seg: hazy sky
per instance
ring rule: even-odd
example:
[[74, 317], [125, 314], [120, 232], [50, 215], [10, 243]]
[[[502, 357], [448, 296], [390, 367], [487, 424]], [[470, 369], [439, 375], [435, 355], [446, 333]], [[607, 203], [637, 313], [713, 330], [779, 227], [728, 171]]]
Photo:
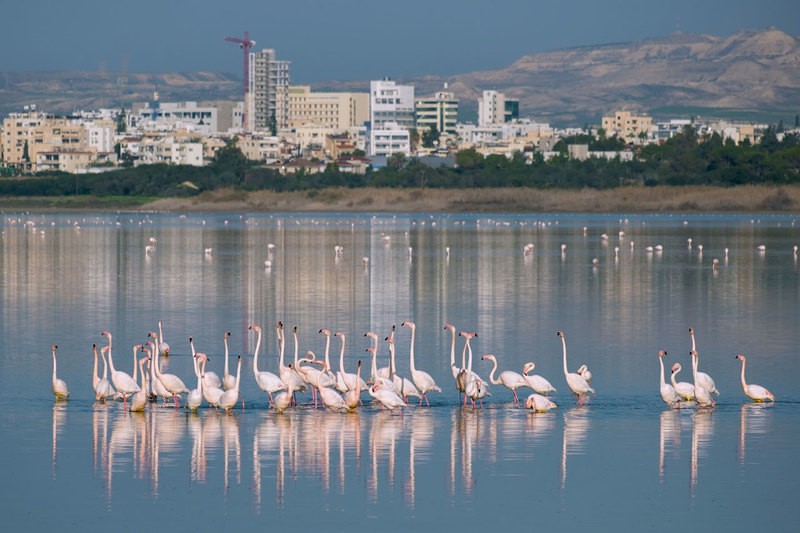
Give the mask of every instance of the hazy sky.
[[726, 36], [743, 29], [764, 29], [772, 25], [794, 36], [800, 35], [800, 3], [796, 0], [547, 0], [405, 0], [394, 2], [379, 0], [141, 0], [126, 2], [111, 0], [6, 0], [1, 8], [0, 71], [59, 70], [154, 72], [207, 70], [240, 75], [242, 55], [237, 45], [223, 41], [224, 36], [242, 36], [247, 29], [258, 48], [276, 48], [279, 59], [290, 60], [293, 83], [308, 83], [327, 80], [363, 80], [389, 76], [397, 79], [428, 74], [446, 75], [505, 67], [525, 54], [569, 47], [629, 41], [667, 35], [676, 31]]

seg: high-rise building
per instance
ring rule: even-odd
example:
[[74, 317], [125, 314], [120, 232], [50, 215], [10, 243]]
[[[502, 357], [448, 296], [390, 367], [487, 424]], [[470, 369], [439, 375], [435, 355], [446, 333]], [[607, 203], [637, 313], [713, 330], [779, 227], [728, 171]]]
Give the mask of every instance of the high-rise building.
[[275, 49], [263, 49], [262, 51], [251, 53], [249, 62], [250, 70], [249, 82], [250, 82], [249, 94], [252, 101], [244, 103], [251, 110], [247, 114], [249, 125], [245, 128], [249, 131], [271, 129], [274, 119], [274, 125], [278, 129], [287, 127], [288, 111], [286, 107], [288, 100], [287, 95], [290, 82], [289, 68], [290, 62], [276, 59]]
[[444, 90], [437, 92], [431, 97], [416, 98], [416, 124], [419, 129], [431, 129], [434, 125], [440, 133], [456, 134], [456, 130], [458, 110], [458, 101], [453, 92], [447, 91], [447, 85], [445, 84]]
[[[382, 130], [396, 131], [398, 129], [412, 130], [415, 126], [414, 87], [407, 85], [398, 85], [392, 80], [387, 78], [382, 80], [374, 80], [370, 82], [370, 154], [375, 155], [374, 149], [375, 143], [374, 132]], [[390, 123], [392, 127], [387, 127]]]
[[478, 102], [478, 106], [479, 116], [478, 125], [483, 127], [495, 124], [500, 124], [510, 122], [519, 118], [519, 101], [508, 99], [504, 94], [498, 91], [490, 90], [485, 90]]

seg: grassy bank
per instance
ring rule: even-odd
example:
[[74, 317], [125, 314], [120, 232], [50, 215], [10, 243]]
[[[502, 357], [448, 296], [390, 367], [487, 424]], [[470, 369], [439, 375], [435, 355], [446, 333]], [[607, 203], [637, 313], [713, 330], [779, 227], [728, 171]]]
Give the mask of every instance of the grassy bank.
[[585, 189], [580, 190], [486, 189], [396, 189], [373, 188], [353, 189], [340, 188], [284, 193], [266, 191], [246, 192], [235, 190], [223, 190], [203, 193], [191, 198], [95, 197], [19, 198], [0, 198], [0, 208], [4, 211], [44, 210], [198, 212], [450, 212], [546, 213], [561, 212], [618, 213], [701, 212], [713, 213], [738, 212], [777, 212], [788, 213], [800, 211], [800, 186], [748, 186], [726, 188], [699, 186], [671, 187], [627, 187], [603, 190]]

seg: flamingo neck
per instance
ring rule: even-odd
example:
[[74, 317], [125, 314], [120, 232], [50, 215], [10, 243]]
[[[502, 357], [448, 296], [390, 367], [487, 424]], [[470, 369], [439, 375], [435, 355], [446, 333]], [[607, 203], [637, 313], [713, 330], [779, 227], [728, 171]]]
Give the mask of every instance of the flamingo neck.
[[110, 335], [108, 338], [109, 345], [108, 343], [108, 361], [109, 367], [112, 373], [112, 374], [116, 372], [115, 367], [113, 363], [112, 346], [112, 341]]
[[468, 361], [467, 368], [470, 373], [472, 372], [472, 361], [473, 355], [471, 347], [469, 343], [470, 338], [467, 338], [467, 341], [466, 346], [468, 350], [469, 355], [468, 357]]
[[562, 343], [563, 363], [563, 369], [565, 376], [568, 374], [567, 359], [567, 352], [565, 339], [562, 335], [561, 339]]
[[413, 372], [416, 370], [415, 365], [414, 348], [415, 344], [415, 329], [413, 326], [411, 329], [412, 337], [411, 335], [410, 354], [410, 371]]
[[94, 359], [93, 372], [93, 384], [95, 387], [100, 380], [100, 378], [98, 372], [98, 355], [96, 346], [94, 347], [93, 348]]
[[389, 345], [390, 357], [390, 374], [392, 375], [396, 374], [395, 355], [394, 345], [391, 341]]
[[[258, 356], [260, 348], [261, 340], [261, 331], [257, 329], [257, 340], [254, 352], [253, 367], [253, 371], [256, 375], [259, 373], [258, 368]], [[238, 374], [237, 377], [238, 380]]]
[[107, 365], [108, 367], [106, 360], [105, 355], [101, 349], [101, 353], [100, 353], [103, 364], [103, 372], [102, 379], [107, 379], [107, 369], [108, 371]]
[[283, 335], [279, 331], [279, 369], [284, 368], [284, 359], [285, 345], [285, 341]]
[[[329, 352], [330, 346], [330, 335], [326, 333], [326, 339], [325, 358], [325, 362], [326, 368], [330, 368]], [[323, 373], [327, 370], [323, 369]]]
[[451, 342], [450, 359], [451, 367], [455, 367], [455, 346], [456, 342], [455, 335], [455, 330], [451, 330]]
[[664, 377], [664, 371], [663, 360], [660, 356], [659, 358], [660, 366], [660, 385], [666, 383]]
[[676, 376], [680, 371], [680, 369], [671, 373], [671, 381], [674, 387], [675, 386], [677, 385], [676, 379]]
[[746, 360], [742, 360], [741, 381], [743, 389], [745, 389], [746, 391], [747, 386], [745, 378], [745, 372]]
[[133, 349], [133, 360], [134, 364], [133, 375], [133, 381], [136, 382], [138, 381], [138, 361], [136, 355], [137, 351], [135, 346]]
[[373, 382], [377, 380], [378, 375], [377, 372], [376, 353], [377, 349], [373, 349], [372, 351], [371, 349], [372, 354], [371, 367], [371, 379]]
[[469, 339], [465, 340], [465, 344], [463, 349], [462, 352], [462, 357], [461, 368], [462, 370], [466, 368], [466, 354], [469, 343]]
[[197, 389], [201, 391], [202, 393], [202, 384], [203, 380], [202, 377], [205, 373], [205, 359], [203, 362], [203, 370], [202, 375], [199, 370], [199, 366], [195, 357], [195, 361], [194, 361], [196, 372], [197, 370]]
[[343, 374], [344, 372], [344, 363], [345, 341], [345, 337], [344, 335], [340, 335], [341, 339], [341, 346], [339, 362], [340, 366], [340, 370]]
[[229, 355], [228, 338], [227, 336], [228, 335], [224, 336], [224, 375], [229, 375]]
[[238, 361], [237, 368], [237, 374], [234, 387], [238, 394], [240, 384], [241, 372], [241, 357]]
[[53, 380], [55, 380], [57, 376], [57, 369], [56, 354], [56, 350], [52, 350], [53, 364]]
[[496, 358], [491, 358], [493, 365], [492, 371], [490, 373], [490, 382], [493, 384], [500, 384], [502, 383], [500, 379], [495, 380], [494, 375], [497, 369], [498, 365]]
[[299, 351], [298, 339], [296, 329], [293, 333], [294, 347], [294, 366], [295, 370], [297, 368], [298, 358], [298, 349]]

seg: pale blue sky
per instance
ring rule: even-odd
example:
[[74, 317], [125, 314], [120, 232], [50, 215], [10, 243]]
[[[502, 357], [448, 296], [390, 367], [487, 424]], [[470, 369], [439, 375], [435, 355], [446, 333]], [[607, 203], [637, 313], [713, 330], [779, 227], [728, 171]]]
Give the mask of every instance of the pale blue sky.
[[726, 36], [743, 29], [764, 29], [772, 25], [794, 36], [800, 35], [800, 4], [795, 0], [638, 0], [548, 0], [404, 0], [396, 3], [379, 0], [245, 0], [222, 2], [218, 0], [139, 0], [130, 3], [111, 0], [6, 0], [0, 10], [0, 71], [59, 70], [154, 72], [203, 70], [241, 74], [241, 53], [235, 44], [224, 42], [224, 36], [242, 36], [247, 29], [259, 48], [276, 48], [279, 59], [290, 60], [293, 83], [309, 83], [328, 80], [363, 80], [389, 76], [397, 79], [428, 74], [445, 75], [500, 68], [529, 53], [572, 47], [636, 40], [667, 35], [676, 31]]

